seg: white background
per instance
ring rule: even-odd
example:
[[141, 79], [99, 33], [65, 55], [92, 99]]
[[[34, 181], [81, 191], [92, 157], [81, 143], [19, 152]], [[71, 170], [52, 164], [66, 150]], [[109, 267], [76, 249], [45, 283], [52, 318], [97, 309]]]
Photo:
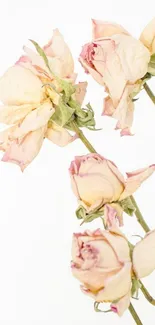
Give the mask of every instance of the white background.
[[[16, 165], [0, 163], [0, 325], [48, 325], [52, 324], [73, 325], [101, 325], [122, 324], [135, 325], [128, 310], [121, 319], [114, 314], [106, 314], [95, 313], [93, 309], [93, 301], [80, 292], [79, 283], [72, 276], [70, 270], [70, 253], [72, 233], [79, 230], [79, 225], [74, 213], [77, 205], [76, 200], [71, 191], [68, 170], [70, 162], [75, 155], [87, 154], [87, 151], [79, 140], [62, 149], [46, 140], [37, 158], [22, 174]], [[91, 17], [98, 19], [116, 21], [122, 25], [137, 38], [148, 21], [152, 18], [154, 6], [153, 1], [149, 0], [145, 1], [104, 1], [66, 0], [62, 1], [44, 0], [0, 0], [0, 41], [1, 45], [0, 58], [0, 75], [16, 61], [22, 52], [22, 44], [28, 44], [29, 37], [43, 44], [51, 37], [52, 29], [58, 27], [63, 34], [71, 49], [76, 62], [76, 70], [79, 74], [79, 80], [90, 80], [87, 98], [93, 106], [96, 112], [97, 126], [104, 129], [99, 132], [85, 132], [96, 148], [101, 154], [113, 160], [123, 172], [140, 168], [155, 162], [155, 108], [146, 94], [142, 92], [136, 104], [134, 123], [135, 136], [120, 138], [119, 132], [113, 131], [116, 122], [111, 119], [101, 117], [102, 104], [104, 91], [101, 87], [85, 75], [77, 60], [82, 45], [91, 39]], [[137, 191], [135, 196], [151, 228], [155, 228], [154, 196], [155, 174]], [[145, 325], [154, 323], [155, 311], [140, 294], [140, 302], [132, 301]], [[129, 236], [133, 234], [143, 234], [135, 219], [125, 216], [125, 231]], [[155, 295], [155, 273], [144, 281], [151, 293]], [[93, 229], [102, 225], [97, 221], [88, 226]], [[151, 80], [150, 85], [155, 91], [155, 83]]]

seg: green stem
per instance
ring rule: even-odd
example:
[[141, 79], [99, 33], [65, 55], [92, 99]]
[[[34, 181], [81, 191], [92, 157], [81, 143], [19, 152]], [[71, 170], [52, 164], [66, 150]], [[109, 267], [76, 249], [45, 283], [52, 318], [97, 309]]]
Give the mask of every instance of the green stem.
[[146, 82], [143, 86], [146, 92], [154, 104], [155, 104], [155, 96], [152, 91], [147, 84]]
[[91, 144], [87, 139], [83, 133], [79, 128], [75, 121], [72, 121], [70, 124], [72, 128], [81, 140], [88, 150], [92, 153], [96, 153], [96, 151]]
[[141, 286], [141, 290], [146, 299], [150, 302], [149, 303], [153, 305], [154, 307], [155, 305], [155, 299], [153, 299], [153, 298], [145, 287], [141, 281], [139, 281]]
[[129, 310], [133, 318], [134, 319], [136, 324], [139, 325], [143, 325], [139, 317], [134, 308], [132, 304], [130, 302]]
[[137, 220], [140, 224], [146, 233], [150, 231], [150, 229], [144, 219], [136, 202], [133, 196], [131, 196], [131, 200], [136, 209], [135, 212], [135, 213]]

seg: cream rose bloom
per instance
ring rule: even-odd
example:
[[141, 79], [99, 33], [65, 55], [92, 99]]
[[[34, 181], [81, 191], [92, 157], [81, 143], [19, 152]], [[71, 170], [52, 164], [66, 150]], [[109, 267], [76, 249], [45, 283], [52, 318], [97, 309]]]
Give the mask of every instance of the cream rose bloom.
[[[129, 306], [131, 295], [132, 279], [133, 271], [137, 276], [137, 280], [150, 274], [155, 268], [155, 230], [146, 235], [145, 238], [136, 245], [133, 251], [133, 262], [131, 259], [130, 251], [127, 239], [124, 236], [119, 230], [115, 228], [110, 231], [103, 231], [99, 229], [95, 231], [86, 231], [83, 233], [78, 233], [73, 235], [72, 253], [72, 261], [71, 266], [73, 275], [82, 283], [81, 290], [87, 295], [93, 298], [97, 302], [111, 302], [111, 310], [117, 313], [120, 317]], [[153, 253], [148, 254], [148, 251]]]
[[120, 217], [120, 225], [122, 225], [122, 218], [121, 218], [123, 210], [121, 210], [117, 203], [132, 195], [139, 187], [143, 181], [147, 179], [155, 170], [155, 165], [152, 165], [146, 168], [132, 172], [133, 173], [127, 173], [127, 179], [125, 179], [118, 169], [116, 165], [111, 161], [105, 158], [98, 154], [90, 154], [83, 156], [75, 157], [75, 160], [71, 162], [70, 169], [71, 183], [73, 191], [77, 198], [80, 202], [86, 209], [88, 213], [95, 209], [100, 208], [104, 205], [104, 210], [107, 221], [114, 218], [116, 212]]

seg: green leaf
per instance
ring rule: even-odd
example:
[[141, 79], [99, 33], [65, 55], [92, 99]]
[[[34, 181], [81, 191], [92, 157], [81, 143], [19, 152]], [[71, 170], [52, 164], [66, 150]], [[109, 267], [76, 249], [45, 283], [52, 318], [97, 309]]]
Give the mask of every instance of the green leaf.
[[57, 105], [56, 108], [55, 113], [52, 115], [50, 120], [55, 122], [57, 124], [62, 127], [66, 125], [71, 119], [75, 111], [75, 110], [70, 107], [65, 103], [63, 102], [62, 98], [60, 98], [59, 103], [58, 107]]
[[46, 65], [50, 71], [52, 73], [51, 69], [50, 69], [48, 60], [46, 55], [42, 48], [40, 47], [38, 43], [33, 40], [30, 39], [31, 43], [32, 42], [36, 49], [38, 53], [43, 59]]
[[132, 216], [135, 210], [135, 208], [130, 198], [131, 197], [129, 197], [125, 199], [119, 202], [119, 203], [123, 209], [125, 213], [126, 212], [129, 216]]
[[151, 75], [155, 76], [155, 54], [152, 54], [150, 60], [149, 64], [148, 65], [148, 71]]

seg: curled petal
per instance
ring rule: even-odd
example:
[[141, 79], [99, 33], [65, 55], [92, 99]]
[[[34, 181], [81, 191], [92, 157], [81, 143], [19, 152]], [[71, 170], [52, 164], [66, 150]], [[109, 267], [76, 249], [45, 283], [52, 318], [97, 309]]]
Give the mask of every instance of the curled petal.
[[140, 37], [140, 41], [148, 48], [151, 53], [151, 54], [155, 53], [155, 19], [154, 17], [144, 29]]
[[100, 85], [104, 86], [105, 85], [104, 82], [103, 78], [101, 74], [91, 67], [89, 66], [91, 65], [87, 64], [86, 60], [83, 59], [82, 52], [79, 58], [79, 61], [85, 70], [85, 72], [91, 74], [91, 75], [97, 83], [98, 82]]
[[19, 165], [22, 171], [26, 168], [37, 155], [41, 148], [43, 141], [46, 128], [44, 127], [29, 133], [21, 140], [15, 140], [6, 151], [2, 159], [2, 161], [7, 162], [11, 162]]
[[142, 278], [149, 275], [151, 273], [155, 270], [155, 230], [150, 232], [141, 240], [141, 241], [137, 243], [133, 251], [133, 264], [134, 270], [138, 278]]
[[149, 177], [152, 175], [155, 170], [155, 165], [152, 165], [146, 168], [142, 169], [141, 169], [131, 173], [127, 173], [127, 177], [128, 177], [126, 181], [125, 188], [123, 192], [120, 197], [119, 201], [120, 201], [131, 195], [139, 188], [143, 181], [144, 181]]
[[38, 77], [35, 75], [29, 70], [17, 65], [15, 65], [7, 70], [0, 80], [0, 99], [4, 104], [9, 105], [35, 104], [41, 102], [43, 98], [43, 93], [42, 84]]
[[70, 143], [76, 139], [76, 136], [72, 136], [65, 128], [61, 127], [58, 125], [54, 123], [52, 123], [52, 124], [47, 130], [45, 136], [47, 138], [55, 144], [61, 146], [59, 147], [63, 147]]
[[93, 39], [103, 38], [104, 37], [108, 37], [112, 36], [116, 34], [124, 34], [129, 35], [129, 34], [121, 25], [114, 23], [110, 22], [106, 22], [98, 20], [92, 19], [93, 31]]
[[120, 316], [122, 316], [126, 309], [128, 309], [129, 305], [130, 305], [131, 291], [130, 289], [129, 292], [119, 300], [116, 302], [111, 304], [111, 310], [116, 313]]
[[104, 214], [105, 222], [108, 228], [109, 229], [111, 230], [118, 226], [118, 224], [119, 222], [119, 226], [123, 226], [123, 211], [122, 207], [118, 204], [117, 203], [113, 203], [111, 204], [106, 204], [104, 207]]

